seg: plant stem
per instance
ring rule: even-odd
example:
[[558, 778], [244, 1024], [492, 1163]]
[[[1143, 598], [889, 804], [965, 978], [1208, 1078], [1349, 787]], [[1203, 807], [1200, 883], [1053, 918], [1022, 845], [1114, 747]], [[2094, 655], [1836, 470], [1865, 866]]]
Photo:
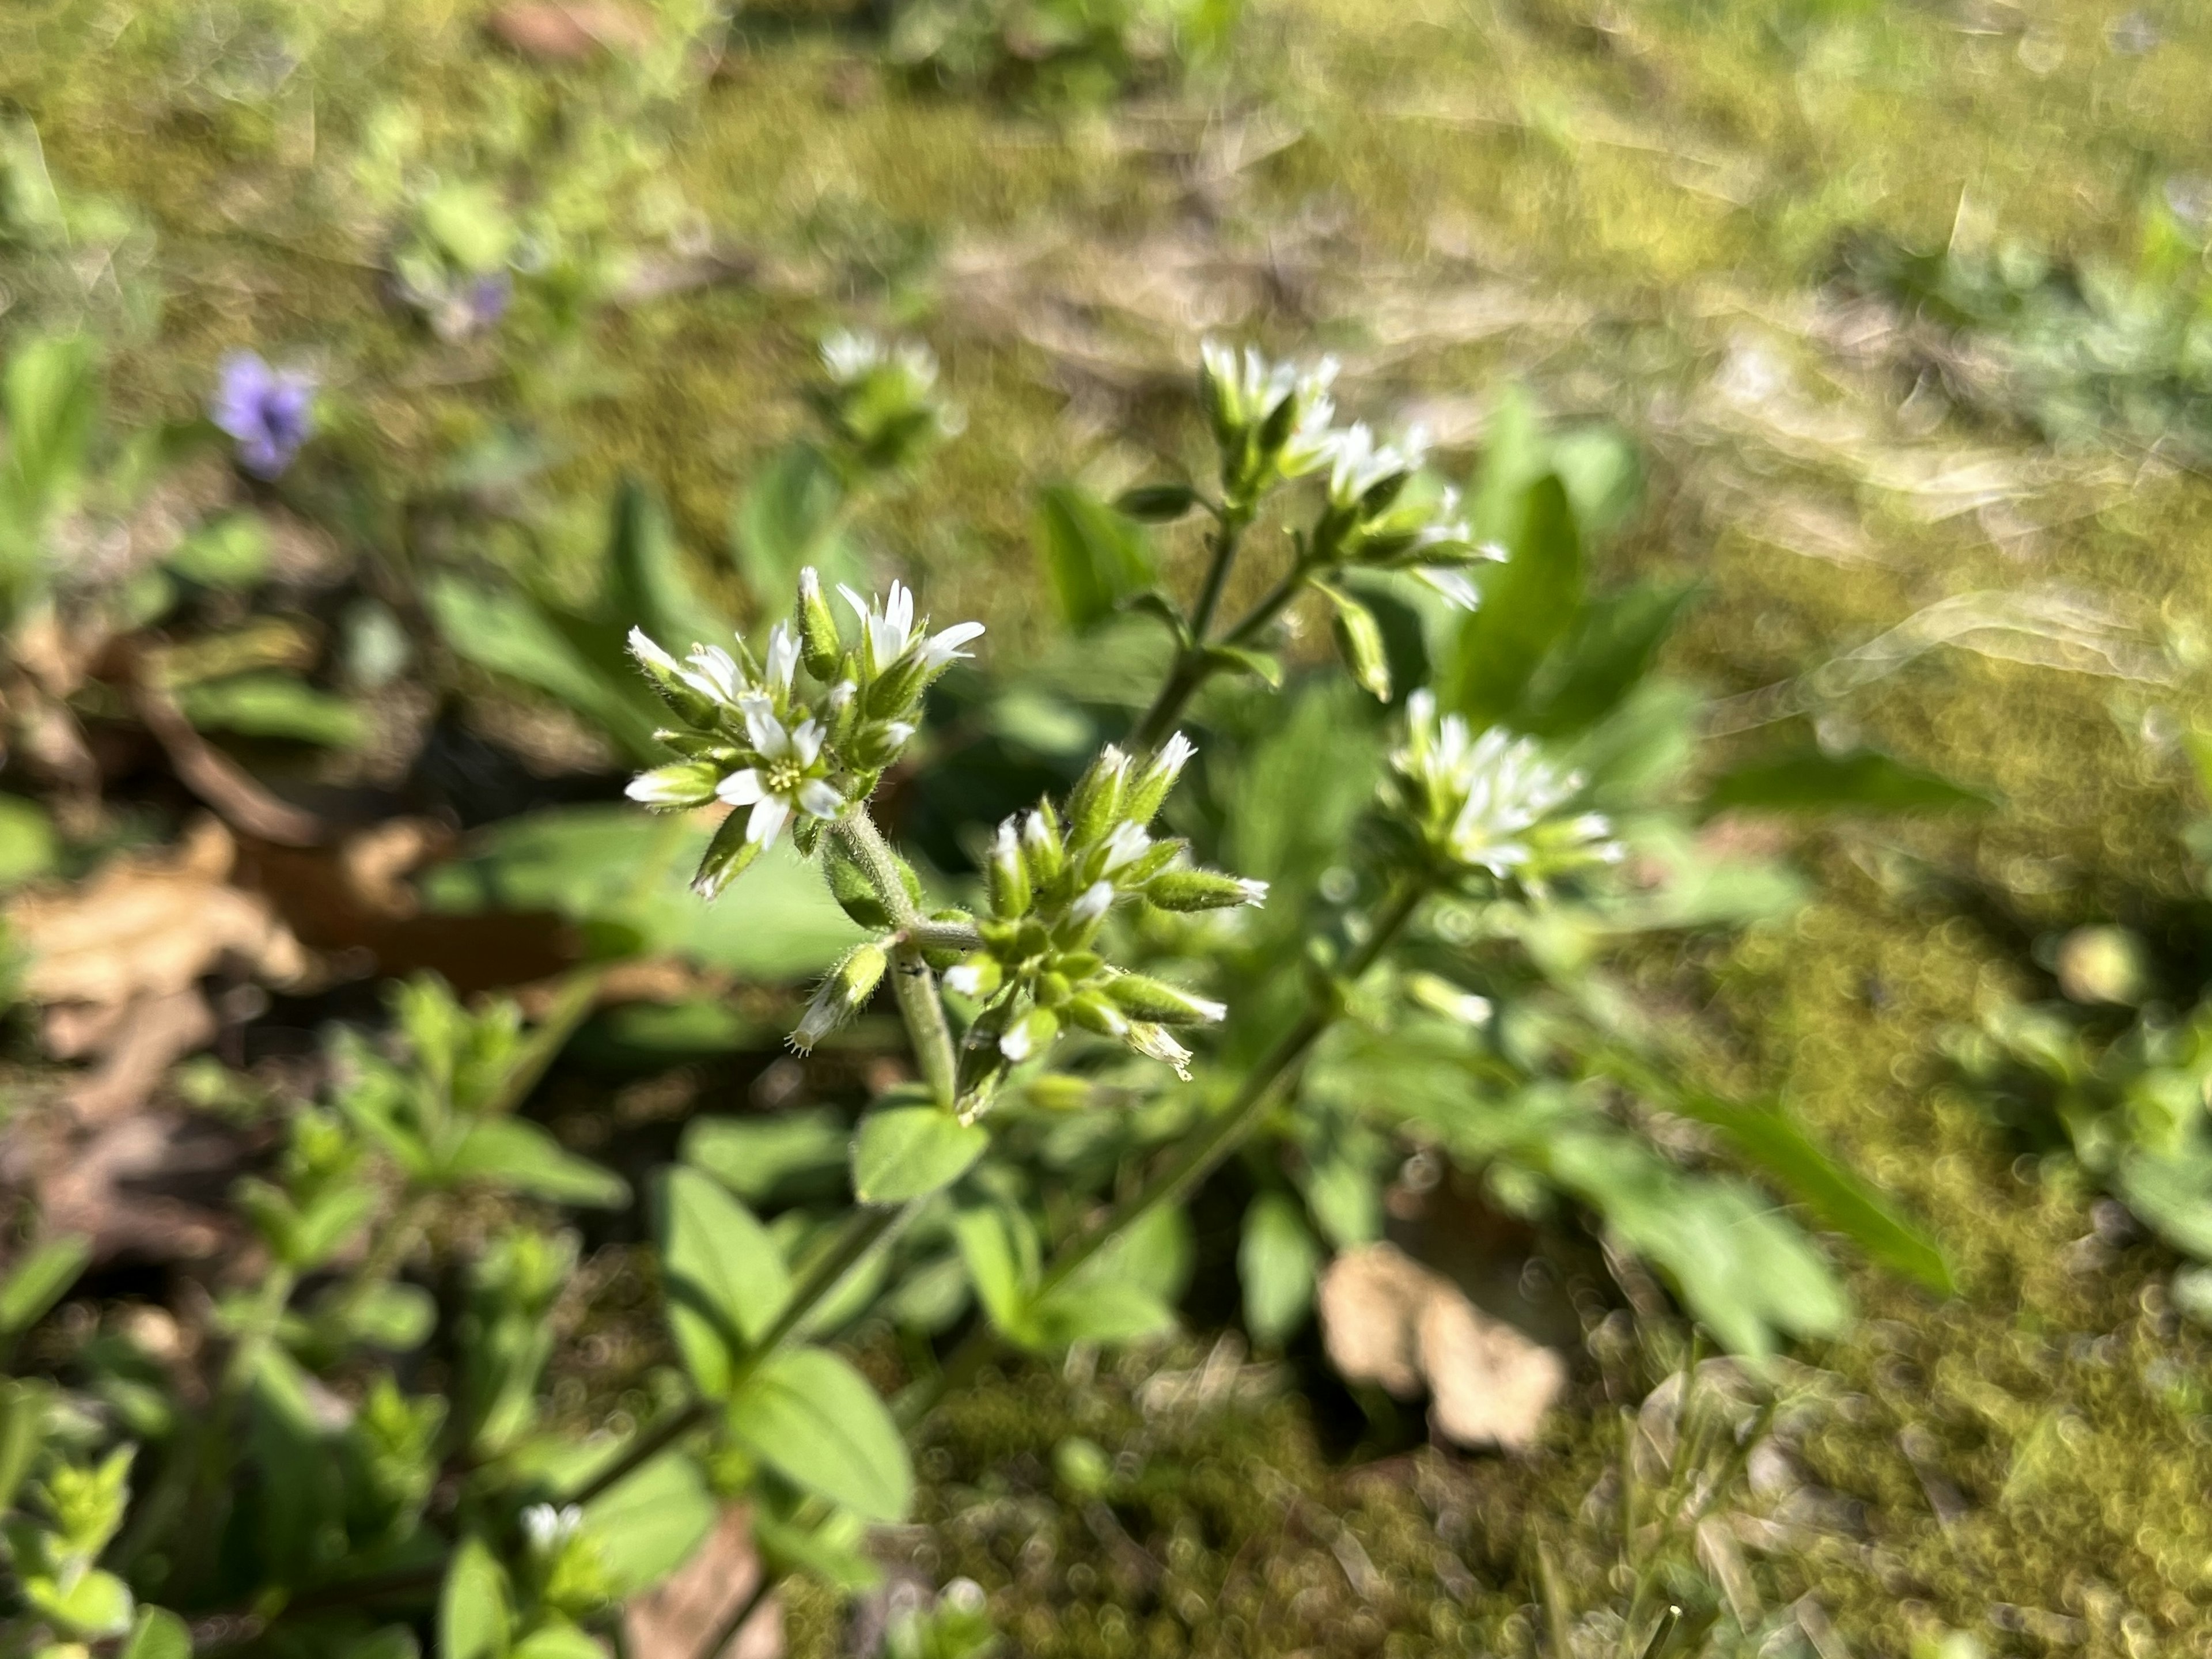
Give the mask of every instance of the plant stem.
[[[1039, 1298], [1063, 1285], [1097, 1253], [1157, 1207], [1185, 1198], [1260, 1126], [1281, 1084], [1291, 1074], [1336, 1017], [1334, 1006], [1310, 1000], [1305, 1011], [1254, 1068], [1229, 1106], [1197, 1126], [1177, 1148], [1170, 1164], [1115, 1206], [1103, 1223], [1062, 1247], [1039, 1283]], [[950, 1392], [970, 1380], [995, 1350], [998, 1335], [988, 1323], [979, 1323], [958, 1346], [938, 1375], [910, 1388], [897, 1403], [896, 1414], [903, 1427], [916, 1425]], [[1346, 959], [1337, 977], [1347, 988], [1364, 975], [1411, 919], [1428, 893], [1425, 883], [1409, 879], [1398, 885], [1379, 912], [1367, 937]]]
[[1211, 561], [1190, 624], [1190, 642], [1181, 649], [1168, 679], [1133, 732], [1133, 743], [1143, 750], [1156, 748], [1169, 734], [1186, 703], [1209, 676], [1211, 668], [1205, 657], [1207, 638], [1253, 510], [1249, 506], [1224, 507], [1213, 538]]
[[1252, 508], [1249, 505], [1224, 507], [1213, 539], [1212, 556], [1196, 608], [1193, 614], [1191, 629], [1194, 638], [1203, 644], [1218, 609], [1243, 535], [1250, 522]]
[[[1194, 619], [1194, 642], [1179, 654], [1166, 683], [1133, 732], [1132, 743], [1144, 750], [1156, 748], [1170, 733], [1190, 699], [1220, 666], [1206, 654], [1214, 643], [1244, 648], [1258, 639], [1305, 586], [1315, 566], [1302, 559], [1218, 642], [1207, 641], [1204, 631], [1212, 619], [1213, 607], [1202, 599], [1200, 619]], [[1208, 599], [1218, 604], [1219, 594], [1209, 572]], [[1217, 562], [1216, 571], [1225, 573], [1226, 566]]]
[[927, 926], [907, 892], [898, 859], [863, 805], [855, 806], [831, 828], [867, 875], [879, 901], [899, 926], [892, 944], [891, 985], [924, 1080], [938, 1104], [950, 1110], [957, 1099], [957, 1055], [935, 978], [919, 939]]

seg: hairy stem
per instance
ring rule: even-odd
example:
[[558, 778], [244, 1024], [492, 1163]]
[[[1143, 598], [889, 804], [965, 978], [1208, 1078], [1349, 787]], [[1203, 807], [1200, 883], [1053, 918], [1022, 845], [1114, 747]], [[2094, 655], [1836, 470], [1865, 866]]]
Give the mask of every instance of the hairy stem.
[[950, 1109], [957, 1099], [957, 1055], [934, 975], [923, 954], [922, 942], [930, 926], [919, 915], [907, 890], [896, 856], [862, 805], [839, 819], [831, 830], [865, 872], [880, 902], [899, 926], [892, 945], [891, 986], [926, 1085], [939, 1104]]
[[1182, 648], [1166, 682], [1133, 732], [1133, 742], [1142, 750], [1156, 748], [1170, 733], [1186, 704], [1212, 672], [1205, 656], [1207, 639], [1251, 516], [1250, 506], [1224, 507], [1212, 544], [1212, 558], [1190, 624], [1190, 643]]

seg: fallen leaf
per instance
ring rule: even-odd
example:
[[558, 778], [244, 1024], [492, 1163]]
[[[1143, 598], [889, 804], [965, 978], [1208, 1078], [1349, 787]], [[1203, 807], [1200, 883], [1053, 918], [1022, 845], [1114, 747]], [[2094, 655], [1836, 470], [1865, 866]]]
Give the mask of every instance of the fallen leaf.
[[1565, 1385], [1565, 1367], [1559, 1355], [1510, 1325], [1480, 1312], [1455, 1284], [1386, 1243], [1344, 1252], [1331, 1263], [1319, 1286], [1318, 1304], [1328, 1357], [1346, 1380], [1375, 1383], [1398, 1398], [1414, 1398], [1425, 1388], [1431, 1396], [1430, 1421], [1436, 1433], [1459, 1444], [1524, 1451], [1533, 1447], [1542, 1418]]
[[515, 0], [494, 9], [484, 21], [487, 32], [501, 44], [527, 58], [556, 62], [583, 62], [601, 52], [635, 52], [650, 42], [649, 21], [636, 9], [606, 0]]
[[[748, 1510], [739, 1505], [726, 1507], [714, 1532], [681, 1569], [648, 1592], [632, 1600], [623, 1610], [624, 1646], [631, 1659], [690, 1659], [708, 1650], [708, 1641], [754, 1595], [761, 1581], [762, 1565], [751, 1537]], [[771, 1595], [752, 1609], [732, 1642], [720, 1650], [724, 1659], [780, 1659], [784, 1651], [781, 1603]]]
[[242, 1160], [243, 1148], [235, 1133], [212, 1120], [178, 1113], [133, 1111], [87, 1134], [74, 1131], [58, 1113], [33, 1130], [12, 1127], [0, 1158], [10, 1184], [33, 1195], [43, 1224], [54, 1232], [75, 1232], [90, 1238], [95, 1261], [133, 1255], [155, 1261], [209, 1258], [237, 1239], [225, 1200]]
[[4, 908], [9, 929], [30, 960], [20, 983], [27, 1000], [41, 1004], [78, 1003], [111, 1009], [184, 992], [221, 966], [234, 963], [264, 983], [285, 987], [303, 979], [309, 967], [305, 951], [264, 899], [229, 884], [237, 848], [228, 831], [213, 818], [202, 818], [176, 848], [117, 857], [80, 887], [33, 890], [16, 896]]
[[129, 1006], [107, 1035], [98, 1066], [73, 1080], [66, 1098], [79, 1122], [95, 1126], [134, 1109], [151, 1094], [174, 1062], [211, 1042], [217, 1030], [215, 1016], [198, 990], [188, 989], [162, 996], [143, 998]]

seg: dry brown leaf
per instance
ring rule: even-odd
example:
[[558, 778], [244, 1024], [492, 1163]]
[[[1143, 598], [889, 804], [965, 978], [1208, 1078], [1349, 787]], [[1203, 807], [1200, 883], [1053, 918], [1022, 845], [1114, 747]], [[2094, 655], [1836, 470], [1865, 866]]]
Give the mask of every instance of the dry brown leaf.
[[5, 908], [8, 927], [30, 959], [21, 981], [27, 999], [42, 1004], [79, 1003], [114, 1008], [185, 991], [222, 964], [233, 962], [266, 983], [286, 986], [305, 976], [307, 954], [264, 899], [228, 884], [237, 850], [229, 832], [213, 818], [202, 818], [175, 849], [116, 857], [76, 889], [40, 890], [17, 897]]
[[1437, 1433], [1462, 1445], [1525, 1450], [1533, 1446], [1542, 1417], [1565, 1385], [1565, 1366], [1558, 1353], [1477, 1310], [1455, 1285], [1386, 1243], [1340, 1254], [1322, 1277], [1317, 1300], [1330, 1360], [1349, 1381], [1374, 1382], [1399, 1398], [1414, 1398], [1425, 1387], [1431, 1395], [1431, 1424]]
[[70, 1131], [53, 1115], [34, 1129], [11, 1133], [0, 1156], [10, 1184], [34, 1194], [43, 1225], [53, 1233], [76, 1233], [90, 1238], [96, 1260], [132, 1255], [158, 1260], [210, 1257], [235, 1237], [223, 1200], [240, 1161], [241, 1149], [234, 1132], [209, 1120], [163, 1112], [133, 1112], [113, 1120], [88, 1136]]
[[73, 1082], [66, 1098], [78, 1121], [90, 1126], [115, 1118], [136, 1108], [152, 1093], [173, 1062], [209, 1043], [217, 1030], [214, 1014], [198, 990], [188, 989], [165, 996], [141, 999], [125, 1009], [103, 1043], [100, 1064]]
[[495, 40], [526, 57], [552, 62], [583, 62], [600, 52], [635, 52], [650, 41], [650, 21], [638, 9], [607, 0], [516, 0], [492, 9], [484, 26]]
[[[625, 1646], [631, 1659], [691, 1659], [706, 1650], [708, 1641], [754, 1593], [761, 1579], [761, 1564], [751, 1538], [748, 1510], [734, 1504], [725, 1509], [717, 1527], [683, 1568], [648, 1592], [630, 1601], [623, 1613]], [[724, 1654], [726, 1659], [779, 1659], [784, 1650], [780, 1603], [771, 1596], [753, 1611]]]

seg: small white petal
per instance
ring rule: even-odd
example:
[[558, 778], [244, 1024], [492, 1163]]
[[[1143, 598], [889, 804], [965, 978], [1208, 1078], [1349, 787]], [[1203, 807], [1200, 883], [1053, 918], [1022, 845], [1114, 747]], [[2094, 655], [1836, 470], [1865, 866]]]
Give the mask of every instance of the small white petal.
[[1480, 607], [1480, 593], [1465, 574], [1458, 570], [1444, 567], [1421, 567], [1416, 573], [1422, 580], [1454, 604], [1465, 610], [1474, 611]]
[[757, 769], [746, 768], [732, 774], [722, 780], [714, 793], [721, 800], [733, 806], [742, 807], [752, 805], [763, 799], [765, 792], [763, 779]]
[[747, 827], [747, 842], [767, 847], [773, 844], [790, 817], [792, 808], [787, 801], [775, 795], [763, 795], [752, 807]]
[[1030, 1057], [1033, 1051], [1033, 1042], [1027, 1020], [1016, 1024], [1001, 1036], [999, 1044], [1000, 1053], [1008, 1061], [1018, 1064]]
[[1070, 915], [1079, 921], [1088, 922], [1103, 915], [1110, 906], [1114, 897], [1114, 890], [1109, 882], [1100, 881], [1094, 884], [1075, 900], [1070, 908]]
[[1246, 903], [1255, 907], [1264, 905], [1269, 891], [1269, 882], [1255, 878], [1240, 878], [1238, 884], [1244, 893]]
[[814, 779], [806, 781], [798, 792], [797, 803], [801, 809], [815, 818], [827, 820], [834, 818], [843, 810], [844, 800], [838, 790], [824, 780]]
[[789, 733], [790, 751], [802, 767], [812, 765], [820, 751], [824, 733], [819, 723], [809, 717]]
[[973, 997], [980, 992], [981, 981], [981, 969], [973, 963], [959, 963], [946, 970], [942, 981], [947, 989], [961, 995]]
[[628, 638], [629, 648], [639, 659], [670, 675], [681, 674], [681, 670], [674, 657], [635, 625], [629, 631]]
[[765, 684], [777, 693], [788, 693], [799, 655], [799, 642], [787, 624], [779, 622], [771, 631], [766, 657]]
[[765, 697], [752, 696], [744, 699], [741, 705], [750, 738], [754, 749], [765, 758], [775, 759], [787, 757], [791, 752], [791, 739], [784, 726], [774, 715], [770, 703]]

